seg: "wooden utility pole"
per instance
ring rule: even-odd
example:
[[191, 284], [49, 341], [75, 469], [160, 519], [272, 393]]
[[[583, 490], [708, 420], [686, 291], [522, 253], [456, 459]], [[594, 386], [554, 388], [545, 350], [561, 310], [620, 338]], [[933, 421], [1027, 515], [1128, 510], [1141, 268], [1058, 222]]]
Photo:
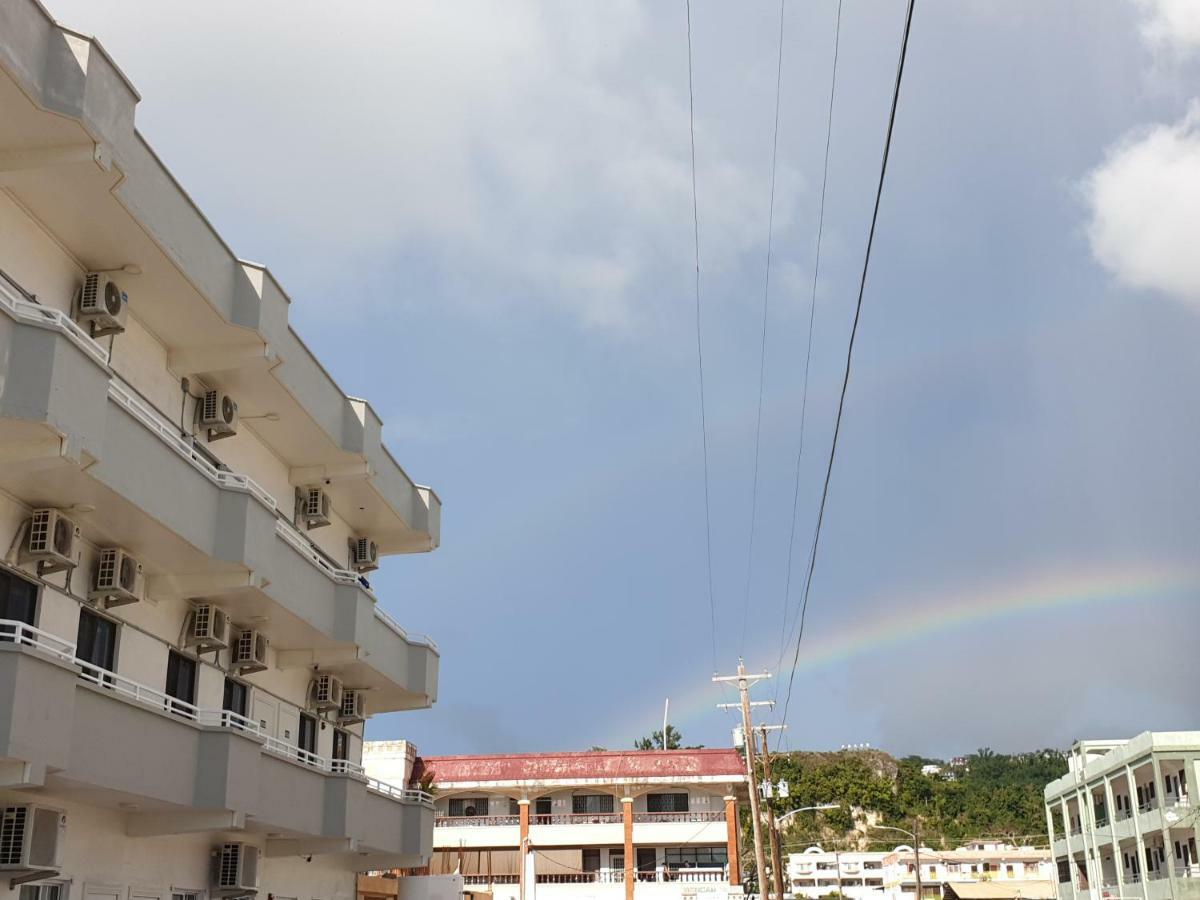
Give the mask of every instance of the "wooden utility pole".
[[914, 827], [914, 854], [915, 876], [915, 894], [916, 900], [924, 900], [923, 895], [923, 887], [920, 866], [920, 845], [921, 841], [920, 834], [919, 822], [915, 822]]
[[[773, 806], [769, 801], [766, 805], [766, 816], [769, 832], [774, 890], [777, 900], [784, 900], [784, 892], [781, 853], [779, 836]], [[766, 726], [760, 726], [762, 745], [764, 776], [766, 782], [773, 783], [770, 767], [770, 756], [768, 742], [768, 733], [770, 729]]]
[[754, 732], [751, 719], [751, 706], [773, 706], [773, 701], [752, 702], [749, 698], [749, 687], [753, 684], [771, 677], [769, 673], [747, 674], [743, 660], [739, 658], [737, 676], [713, 676], [712, 681], [716, 683], [736, 682], [740, 697], [740, 704], [719, 704], [719, 708], [728, 708], [736, 705], [741, 707], [744, 750], [748, 781], [756, 865], [756, 875], [759, 886], [759, 892], [765, 896], [766, 865], [761, 830], [761, 816], [754, 764]]

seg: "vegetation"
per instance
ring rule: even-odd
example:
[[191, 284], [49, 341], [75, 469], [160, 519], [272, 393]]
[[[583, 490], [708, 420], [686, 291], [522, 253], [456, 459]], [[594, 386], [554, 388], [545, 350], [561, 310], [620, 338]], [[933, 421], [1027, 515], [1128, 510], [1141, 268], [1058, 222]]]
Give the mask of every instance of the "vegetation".
[[[831, 802], [842, 804], [838, 809], [797, 814], [786, 824], [782, 839], [786, 845], [828, 844], [833, 846], [880, 847], [912, 842], [901, 834], [865, 828], [868, 822], [920, 832], [922, 843], [935, 848], [951, 848], [971, 838], [994, 837], [1020, 844], [1045, 842], [1045, 823], [1042, 793], [1044, 786], [1067, 771], [1065, 759], [1058, 751], [1048, 750], [1012, 755], [996, 754], [985, 747], [957, 766], [913, 756], [897, 760], [879, 751], [847, 751], [836, 753], [790, 753], [771, 757], [773, 780], [789, 782], [789, 798], [769, 800], [778, 815], [799, 807]], [[941, 774], [925, 775], [921, 770], [929, 762], [943, 767]]]
[[[650, 750], [663, 749], [663, 730], [657, 730], [647, 737], [642, 737], [634, 742], [634, 750]], [[702, 749], [703, 745], [683, 747], [681, 733], [672, 725], [668, 724], [666, 728], [667, 732], [667, 740], [666, 749], [670, 750], [685, 749]]]

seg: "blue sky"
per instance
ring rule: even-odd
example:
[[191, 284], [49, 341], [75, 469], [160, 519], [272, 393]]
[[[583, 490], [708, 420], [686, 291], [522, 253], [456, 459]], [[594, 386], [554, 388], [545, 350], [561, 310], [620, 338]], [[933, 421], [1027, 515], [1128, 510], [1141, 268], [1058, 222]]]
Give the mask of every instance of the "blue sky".
[[[239, 254], [266, 263], [292, 294], [292, 321], [348, 393], [370, 397], [401, 464], [444, 498], [443, 546], [433, 555], [389, 559], [376, 582], [383, 604], [409, 629], [433, 634], [442, 649], [441, 698], [433, 710], [372, 721], [371, 737], [411, 737], [428, 754], [624, 746], [655, 726], [670, 695], [688, 740], [723, 745], [732, 721], [716, 711], [706, 578], [693, 299], [685, 21], [683, 3], [428, 2], [207, 4], [58, 0], [50, 8], [66, 24], [97, 35], [143, 94], [137, 125]], [[983, 601], [1052, 572], [1095, 579], [1192, 567], [1200, 528], [1196, 386], [1200, 383], [1200, 105], [1200, 15], [1188, 0], [920, 0], [803, 652], [870, 623], [955, 598]], [[719, 667], [774, 667], [778, 659], [835, 0], [787, 4], [758, 511], [748, 614], [744, 611], [779, 6], [694, 2], [697, 162]], [[1145, 730], [1195, 727], [1199, 579], [1181, 588], [974, 621], [804, 669], [797, 678], [787, 745], [820, 748], [865, 741], [897, 752], [947, 756], [985, 745], [1012, 750]], [[815, 516], [878, 165], [904, 3], [845, 3], [795, 551], [797, 582]]]

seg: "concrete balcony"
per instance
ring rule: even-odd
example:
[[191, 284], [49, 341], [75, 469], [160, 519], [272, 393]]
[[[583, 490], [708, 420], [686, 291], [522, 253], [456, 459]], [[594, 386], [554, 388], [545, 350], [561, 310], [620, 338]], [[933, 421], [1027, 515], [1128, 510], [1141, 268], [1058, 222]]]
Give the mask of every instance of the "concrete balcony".
[[324, 759], [260, 734], [257, 723], [223, 711], [199, 709], [116, 675], [73, 661], [72, 645], [17, 623], [2, 622], [0, 628], [0, 773], [7, 788], [40, 788], [93, 805], [125, 810], [127, 833], [141, 835], [244, 829], [268, 834], [268, 855], [323, 853], [346, 855], [348, 867], [422, 866], [430, 859], [433, 816], [432, 800], [427, 795], [367, 779], [354, 763]]
[[34, 506], [91, 507], [91, 511], [70, 513], [90, 540], [125, 547], [145, 565], [149, 590], [155, 596], [208, 597], [226, 606], [236, 621], [262, 616], [272, 619], [272, 644], [281, 651], [297, 650], [296, 666], [320, 662], [339, 671], [355, 687], [371, 688], [369, 713], [429, 707], [436, 700], [439, 661], [436, 647], [427, 638], [411, 637], [384, 613], [356, 574], [338, 568], [278, 514], [276, 500], [250, 477], [222, 468], [205, 447], [181, 435], [177, 427], [108, 370], [105, 351], [63, 314], [27, 301], [0, 280], [0, 358], [9, 364], [0, 394], [0, 437], [5, 455], [0, 487]]
[[[7, 126], [0, 138], [0, 152], [6, 156], [5, 186], [84, 266], [101, 268], [117, 258], [139, 265], [132, 309], [169, 350], [169, 368], [177, 375], [199, 376], [255, 405], [281, 413], [281, 423], [260, 422], [256, 430], [281, 458], [300, 471], [338, 473], [358, 466], [363, 477], [333, 485], [355, 529], [376, 531], [382, 553], [422, 552], [435, 548], [440, 540], [440, 502], [432, 491], [414, 483], [380, 443], [380, 421], [365, 403], [347, 397], [287, 323], [289, 299], [264, 267], [239, 260], [133, 126], [139, 95], [96, 40], [58, 26], [36, 0], [12, 0], [0, 7], [0, 32], [14, 37], [0, 49], [0, 118]], [[48, 305], [66, 309], [70, 297], [43, 298]]]

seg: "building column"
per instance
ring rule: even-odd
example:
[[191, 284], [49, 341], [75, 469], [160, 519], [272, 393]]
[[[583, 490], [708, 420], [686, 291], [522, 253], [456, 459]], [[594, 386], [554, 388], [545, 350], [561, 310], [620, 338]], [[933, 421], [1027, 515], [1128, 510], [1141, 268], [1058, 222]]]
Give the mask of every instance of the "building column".
[[1126, 894], [1125, 889], [1122, 853], [1116, 833], [1116, 814], [1115, 801], [1111, 775], [1105, 774], [1103, 780], [1105, 795], [1105, 801], [1108, 818], [1108, 826], [1110, 830], [1110, 845], [1112, 849], [1113, 862], [1118, 889], [1118, 894], [1123, 898]]
[[1059, 797], [1060, 810], [1063, 821], [1067, 845], [1068, 864], [1073, 896], [1080, 891], [1078, 864], [1075, 859], [1072, 847], [1072, 831], [1066, 793]]
[[736, 797], [731, 795], [724, 796], [727, 836], [728, 878], [730, 886], [740, 885], [741, 881], [740, 874], [739, 836]]
[[529, 810], [530, 802], [528, 798], [522, 798], [517, 801], [519, 809], [520, 836], [520, 840], [522, 847], [529, 836], [530, 818], [530, 814]]
[[1136, 783], [1132, 766], [1126, 764], [1125, 769], [1130, 802], [1133, 806], [1132, 819], [1134, 825], [1136, 852], [1138, 859], [1138, 865], [1140, 893], [1145, 898], [1148, 894], [1148, 869], [1145, 857], [1145, 848], [1140, 823], [1141, 812], [1137, 802]]
[[626, 900], [633, 900], [634, 896], [635, 877], [634, 870], [635, 863], [634, 856], [633, 829], [633, 797], [626, 796], [621, 798], [624, 830], [624, 874], [625, 896]]

